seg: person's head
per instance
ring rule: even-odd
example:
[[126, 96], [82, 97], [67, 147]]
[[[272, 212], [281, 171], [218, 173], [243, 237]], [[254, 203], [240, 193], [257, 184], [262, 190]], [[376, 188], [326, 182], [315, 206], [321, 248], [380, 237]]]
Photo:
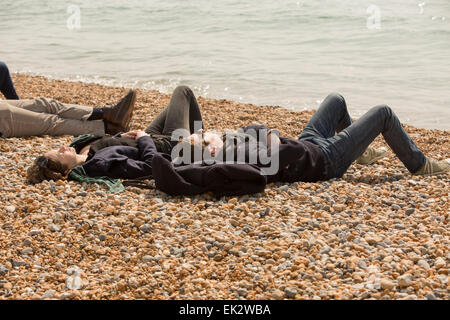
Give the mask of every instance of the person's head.
[[27, 181], [33, 184], [41, 182], [44, 180], [55, 180], [66, 179], [72, 169], [80, 163], [75, 149], [70, 147], [63, 146], [58, 149], [51, 150], [36, 158], [33, 164], [27, 169]]
[[199, 131], [190, 135], [187, 139], [192, 145], [201, 146], [202, 150], [206, 149], [213, 158], [223, 146], [223, 142], [221, 137], [217, 132], [211, 131], [199, 130]]
[[[221, 150], [223, 146], [223, 142], [221, 136], [215, 132], [209, 131], [199, 130], [199, 131], [188, 136], [180, 140], [178, 147], [181, 152], [177, 156], [177, 161], [181, 159], [178, 157], [183, 157], [183, 153], [182, 150], [190, 149], [191, 156], [190, 163], [192, 163], [201, 160], [194, 157], [199, 154], [207, 158], [214, 157]], [[204, 152], [207, 151], [207, 154]]]

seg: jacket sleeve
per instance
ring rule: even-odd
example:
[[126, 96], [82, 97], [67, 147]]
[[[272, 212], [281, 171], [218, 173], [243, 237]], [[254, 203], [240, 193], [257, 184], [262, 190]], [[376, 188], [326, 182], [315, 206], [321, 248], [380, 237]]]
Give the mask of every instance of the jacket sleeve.
[[122, 171], [124, 174], [123, 178], [130, 179], [139, 178], [152, 175], [152, 161], [153, 157], [157, 152], [155, 145], [151, 137], [147, 136], [143, 136], [137, 140], [139, 153], [139, 157], [137, 160], [127, 157], [125, 161], [112, 162], [112, 166], [118, 166], [118, 168], [111, 168], [113, 172], [118, 172]]
[[211, 191], [217, 196], [227, 196], [249, 194], [264, 191], [267, 182], [266, 177], [262, 175], [257, 167], [247, 164], [216, 164], [208, 166], [200, 165], [192, 165], [182, 166], [174, 168], [171, 162], [164, 159], [162, 156], [158, 155], [153, 158], [153, 165], [155, 184], [158, 189], [170, 195], [190, 195], [199, 194]]
[[100, 157], [94, 157], [83, 165], [86, 172], [91, 176], [105, 176], [113, 178], [131, 179], [140, 178], [152, 175], [152, 160], [157, 151], [153, 141], [148, 135], [137, 139], [138, 148], [138, 152], [137, 156], [131, 157], [130, 156], [135, 148], [126, 146], [114, 146], [103, 149], [98, 153], [104, 152], [108, 152], [108, 156], [106, 158]]

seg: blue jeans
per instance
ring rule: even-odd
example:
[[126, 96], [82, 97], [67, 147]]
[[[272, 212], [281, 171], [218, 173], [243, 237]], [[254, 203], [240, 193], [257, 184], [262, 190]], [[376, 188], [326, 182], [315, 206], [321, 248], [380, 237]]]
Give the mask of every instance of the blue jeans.
[[312, 117], [298, 139], [311, 141], [320, 147], [325, 157], [325, 174], [328, 179], [342, 177], [349, 167], [367, 148], [376, 137], [381, 133], [387, 143], [397, 156], [411, 173], [418, 171], [425, 163], [426, 159], [424, 155], [404, 130], [398, 118], [388, 105], [380, 105], [372, 108], [365, 114], [353, 123], [347, 110], [346, 102], [340, 94], [332, 93], [326, 97], [317, 111]]
[[6, 99], [11, 100], [18, 100], [19, 98], [16, 92], [8, 69], [5, 63], [0, 61], [0, 92], [4, 95]]

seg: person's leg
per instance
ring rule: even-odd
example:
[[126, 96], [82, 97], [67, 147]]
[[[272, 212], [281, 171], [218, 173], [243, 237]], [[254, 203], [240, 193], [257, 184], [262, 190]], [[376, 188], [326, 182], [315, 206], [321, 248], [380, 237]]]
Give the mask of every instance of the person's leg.
[[403, 128], [398, 118], [390, 108], [384, 104], [371, 109], [355, 122], [335, 136], [331, 137], [327, 139], [328, 146], [325, 148], [329, 158], [332, 169], [329, 173], [330, 177], [341, 177], [355, 159], [359, 157], [376, 137], [381, 133], [387, 143], [397, 156], [411, 173], [418, 171], [425, 164], [426, 158], [416, 145], [411, 139]]
[[37, 113], [44, 113], [57, 115], [62, 118], [68, 119], [83, 120], [88, 120], [93, 112], [94, 108], [89, 106], [83, 106], [79, 105], [62, 103], [56, 100], [44, 98], [36, 98], [38, 99], [22, 100], [7, 100], [6, 102], [11, 105], [22, 109]]
[[[186, 86], [178, 86], [174, 91], [168, 106], [159, 114], [145, 130], [148, 133], [162, 134], [170, 136], [175, 129], [185, 129], [192, 133], [194, 132], [194, 121], [202, 121], [200, 110], [196, 99], [191, 89]], [[203, 123], [201, 127], [203, 128]]]
[[301, 140], [310, 140], [316, 138], [328, 138], [333, 136], [347, 127], [351, 125], [352, 121], [347, 109], [345, 99], [339, 94], [335, 93], [331, 93], [324, 100], [317, 111], [311, 118], [305, 127], [299, 138]]
[[13, 84], [9, 71], [5, 63], [0, 61], [0, 92], [4, 95], [6, 99], [15, 100], [19, 99]]
[[87, 121], [72, 119], [66, 119], [54, 114], [32, 112], [28, 110], [14, 106], [4, 101], [0, 101], [0, 133], [3, 138], [14, 137], [37, 136], [42, 135], [78, 135], [88, 133], [101, 136], [105, 135], [105, 126], [103, 121]]

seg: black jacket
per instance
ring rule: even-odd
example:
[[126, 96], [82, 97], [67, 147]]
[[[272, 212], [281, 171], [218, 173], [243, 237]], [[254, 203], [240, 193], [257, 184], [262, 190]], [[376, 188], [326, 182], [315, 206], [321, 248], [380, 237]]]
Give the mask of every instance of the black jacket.
[[121, 145], [104, 147], [93, 154], [90, 153], [86, 162], [82, 165], [85, 171], [88, 175], [93, 177], [98, 176], [105, 176], [113, 178], [134, 179], [152, 175], [152, 158], [157, 152], [155, 145], [151, 137], [147, 136], [144, 136], [136, 140], [138, 146], [134, 147]]

